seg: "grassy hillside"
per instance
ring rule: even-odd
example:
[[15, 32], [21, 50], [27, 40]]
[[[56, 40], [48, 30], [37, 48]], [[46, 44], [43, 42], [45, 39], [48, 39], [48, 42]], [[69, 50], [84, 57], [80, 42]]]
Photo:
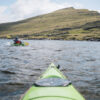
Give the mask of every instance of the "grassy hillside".
[[12, 23], [10, 23], [0, 24], [0, 36], [1, 38], [5, 38], [10, 35], [12, 39], [13, 37], [18, 36], [25, 39], [55, 39], [72, 40], [100, 40], [100, 13], [99, 13], [95, 11], [90, 11], [86, 9], [78, 9], [70, 8], [66, 8], [64, 9], [58, 10], [52, 13], [47, 14], [38, 16], [36, 17], [30, 18], [25, 20]]

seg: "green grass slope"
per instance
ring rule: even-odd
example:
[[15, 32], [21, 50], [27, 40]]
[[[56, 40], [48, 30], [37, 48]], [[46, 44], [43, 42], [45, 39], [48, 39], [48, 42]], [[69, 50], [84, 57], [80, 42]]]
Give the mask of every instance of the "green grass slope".
[[24, 20], [16, 22], [10, 23], [0, 24], [0, 38], [5, 38], [9, 37], [14, 38], [15, 36], [19, 36], [20, 38], [29, 39], [51, 39], [74, 40], [100, 40], [100, 13], [99, 13], [95, 11], [90, 11], [86, 9], [75, 9], [71, 7], [72, 8], [67, 8], [59, 10], [56, 11], [48, 14], [38, 16]]

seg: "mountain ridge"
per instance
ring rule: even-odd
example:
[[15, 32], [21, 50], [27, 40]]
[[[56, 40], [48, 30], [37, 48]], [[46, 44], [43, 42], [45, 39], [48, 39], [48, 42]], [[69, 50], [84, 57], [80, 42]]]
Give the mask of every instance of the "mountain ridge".
[[99, 13], [95, 11], [90, 11], [87, 9], [76, 9], [72, 7], [68, 8], [66, 8], [54, 11], [54, 12], [38, 16], [26, 19], [27, 20], [17, 21], [19, 22], [6, 23], [0, 24], [0, 38], [7, 38], [7, 34], [8, 35], [12, 38], [19, 36], [20, 38], [29, 39], [47, 39], [60, 40], [58, 39], [67, 40], [100, 40], [100, 13]]

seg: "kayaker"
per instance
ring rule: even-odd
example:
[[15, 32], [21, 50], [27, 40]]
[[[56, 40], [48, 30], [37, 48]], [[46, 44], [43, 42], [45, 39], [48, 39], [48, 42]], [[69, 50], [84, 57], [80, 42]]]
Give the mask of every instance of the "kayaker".
[[14, 40], [14, 44], [22, 44], [22, 43], [18, 38], [17, 36]]

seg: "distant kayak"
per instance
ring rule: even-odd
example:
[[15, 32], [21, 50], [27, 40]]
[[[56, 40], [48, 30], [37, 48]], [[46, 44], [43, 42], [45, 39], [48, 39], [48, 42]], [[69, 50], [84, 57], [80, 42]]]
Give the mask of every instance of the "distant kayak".
[[12, 43], [11, 46], [28, 46], [30, 44], [28, 42], [24, 42], [20, 44], [16, 44]]
[[76, 90], [72, 84], [60, 71], [54, 64], [51, 64], [49, 67], [44, 73], [31, 87], [24, 95], [20, 100], [85, 100], [83, 96]]

